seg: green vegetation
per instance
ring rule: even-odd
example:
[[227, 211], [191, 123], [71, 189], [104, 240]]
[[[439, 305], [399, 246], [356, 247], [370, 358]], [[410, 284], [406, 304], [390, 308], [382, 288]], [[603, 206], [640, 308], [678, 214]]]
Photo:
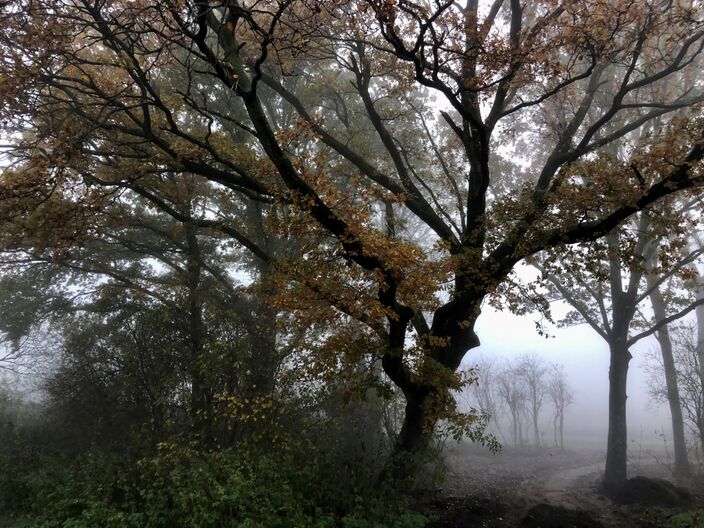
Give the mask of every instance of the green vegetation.
[[704, 528], [704, 511], [700, 510], [695, 511], [689, 511], [680, 513], [673, 516], [669, 520], [668, 528]]
[[[4, 428], [0, 440], [0, 512], [6, 526], [53, 528], [174, 528], [277, 527], [354, 528], [392, 527], [399, 528], [421, 528], [428, 522], [424, 516], [408, 510], [403, 499], [388, 488], [375, 485], [376, 474], [348, 457], [351, 445], [328, 441], [334, 423], [309, 424], [308, 431], [288, 431], [273, 443], [258, 437], [256, 444], [245, 440], [230, 447], [204, 450], [184, 442], [159, 444], [152, 453], [134, 458], [97, 448], [76, 457], [69, 457], [52, 446], [50, 431], [40, 429], [36, 422]], [[316, 446], [315, 437], [325, 441]]]

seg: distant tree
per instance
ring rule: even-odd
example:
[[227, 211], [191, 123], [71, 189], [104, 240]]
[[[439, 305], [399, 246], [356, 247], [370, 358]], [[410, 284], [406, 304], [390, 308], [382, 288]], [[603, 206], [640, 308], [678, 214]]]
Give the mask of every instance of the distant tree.
[[518, 375], [523, 379], [526, 390], [527, 407], [532, 422], [534, 434], [534, 446], [540, 447], [540, 433], [539, 424], [540, 412], [548, 392], [548, 387], [546, 383], [545, 377], [548, 371], [548, 367], [543, 360], [534, 354], [525, 354], [519, 358], [514, 368]]
[[475, 407], [487, 415], [489, 421], [488, 423], [497, 433], [506, 442], [501, 423], [504, 405], [498, 391], [498, 385], [501, 374], [498, 362], [493, 359], [483, 358], [477, 362], [473, 368], [477, 381], [465, 388], [465, 392], [470, 396], [471, 402], [467, 407]]
[[548, 373], [547, 388], [547, 396], [552, 404], [554, 411], [553, 417], [554, 437], [555, 446], [564, 451], [564, 425], [565, 411], [568, 406], [573, 403], [573, 394], [569, 387], [567, 380], [567, 376], [563, 365], [554, 364], [550, 368]]
[[520, 446], [524, 445], [523, 426], [523, 417], [526, 407], [528, 390], [525, 384], [524, 378], [514, 364], [506, 362], [495, 376], [498, 396], [506, 407], [510, 417], [511, 429], [514, 447]]
[[[667, 400], [671, 415], [675, 460], [674, 471], [677, 476], [686, 476], [690, 474], [690, 466], [687, 453], [678, 375], [676, 370], [672, 339], [670, 335], [669, 325], [663, 325], [655, 334], [660, 347], [665, 382], [667, 389]], [[654, 320], [659, 321], [667, 318], [667, 302], [661, 290], [661, 285], [657, 277], [650, 273], [646, 273], [646, 282], [653, 311]]]
[[[113, 199], [91, 217], [92, 227], [80, 233], [80, 242], [56, 257], [55, 247], [37, 247], [20, 238], [4, 253], [3, 276], [0, 280], [0, 332], [17, 353], [47, 366], [42, 375], [49, 378], [51, 398], [69, 421], [78, 419], [74, 427], [87, 442], [93, 433], [119, 441], [117, 430], [126, 433], [142, 426], [152, 446], [163, 437], [166, 422], [175, 423], [205, 441], [214, 435], [216, 399], [229, 397], [254, 398], [273, 392], [289, 334], [276, 343], [278, 321], [256, 269], [249, 275], [250, 284], [242, 285], [232, 267], [246, 268], [248, 262], [235, 252], [222, 253], [223, 234], [187, 221], [206, 201], [192, 179], [181, 178], [169, 188], [172, 206], [181, 219], [147, 208], [143, 198]], [[36, 348], [44, 351], [49, 361], [38, 361]]]
[[[673, 347], [674, 367], [680, 390], [680, 399], [684, 422], [697, 441], [700, 460], [704, 452], [704, 386], [701, 375], [702, 371], [701, 357], [697, 345], [698, 331], [696, 323], [689, 322], [680, 324], [673, 328], [671, 332]], [[654, 355], [648, 369], [650, 373], [649, 382], [649, 389], [651, 397], [658, 402], [668, 402], [670, 396], [664, 375], [665, 367], [662, 356]]]

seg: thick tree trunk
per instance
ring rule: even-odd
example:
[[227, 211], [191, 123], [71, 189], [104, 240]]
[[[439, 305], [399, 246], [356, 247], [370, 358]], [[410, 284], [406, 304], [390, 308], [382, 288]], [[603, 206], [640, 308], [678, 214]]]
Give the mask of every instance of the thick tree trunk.
[[429, 423], [432, 418], [427, 417], [427, 404], [428, 396], [419, 395], [417, 396], [407, 396], [406, 401], [404, 421], [396, 443], [397, 451], [404, 456], [410, 456], [414, 453], [421, 451], [427, 447], [432, 436], [431, 430], [428, 429]]
[[627, 480], [627, 429], [626, 412], [627, 390], [627, 374], [631, 356], [624, 337], [610, 341], [609, 398], [609, 423], [605, 472], [602, 485], [603, 491], [609, 494], [619, 491]]
[[[382, 365], [387, 376], [403, 391], [406, 401], [404, 421], [395, 446], [392, 461], [395, 480], [412, 476], [416, 461], [416, 456], [427, 448], [433, 435], [436, 424], [446, 411], [454, 411], [448, 385], [445, 381], [437, 381], [436, 376], [424, 377], [411, 370], [404, 360], [404, 351], [407, 328], [414, 316], [413, 310], [396, 303], [396, 317], [389, 317], [388, 350], [382, 358]], [[477, 298], [477, 305], [468, 307], [449, 303], [437, 310], [427, 337], [443, 337], [443, 345], [433, 344], [431, 338], [425, 354], [428, 369], [420, 367], [419, 371], [445, 369], [450, 377], [458, 369], [465, 354], [471, 349], [479, 345], [479, 340], [473, 329], [480, 312], [481, 294]], [[387, 289], [381, 290], [379, 295], [382, 302], [388, 302], [393, 298], [395, 286], [390, 285]], [[427, 327], [426, 321], [413, 323]]]
[[430, 398], [428, 394], [421, 393], [419, 394], [406, 394], [406, 402], [404, 418], [401, 430], [398, 434], [390, 462], [390, 466], [386, 467], [379, 476], [377, 484], [384, 485], [390, 483], [398, 484], [413, 478], [420, 458], [428, 448], [432, 439], [433, 429], [430, 425], [434, 425], [435, 421], [428, 413], [428, 403]]
[[[683, 417], [672, 343], [668, 328], [665, 326], [655, 334], [661, 349], [667, 392], [667, 397], [670, 409], [672, 421], [674, 452], [675, 457], [674, 474], [678, 476], [686, 476], [690, 474], [690, 467], [688, 459], [685, 438]], [[656, 322], [665, 319], [666, 315], [665, 302], [659, 290], [655, 287], [650, 295]], [[654, 280], [649, 275], [648, 286], [653, 287]]]
[[559, 428], [560, 448], [562, 450], [564, 450], [564, 411], [561, 410], [560, 415], [559, 424]]

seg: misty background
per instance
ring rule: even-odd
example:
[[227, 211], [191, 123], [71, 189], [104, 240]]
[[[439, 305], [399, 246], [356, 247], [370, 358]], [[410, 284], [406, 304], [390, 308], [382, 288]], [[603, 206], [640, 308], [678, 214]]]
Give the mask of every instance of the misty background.
[[[609, 351], [607, 343], [586, 324], [564, 327], [547, 324], [548, 338], [537, 333], [535, 324], [540, 318], [534, 314], [518, 316], [506, 311], [498, 311], [490, 306], [485, 306], [477, 325], [477, 332], [481, 341], [480, 347], [469, 352], [462, 363], [464, 368], [472, 367], [483, 358], [498, 361], [517, 358], [525, 354], [534, 354], [548, 363], [556, 363], [564, 366], [569, 386], [574, 395], [574, 402], [567, 407], [565, 423], [565, 448], [605, 449], [608, 426], [608, 387]], [[635, 455], [639, 447], [661, 452], [665, 447], [671, 452], [672, 428], [667, 405], [654, 401], [647, 392], [650, 375], [645, 369], [646, 364], [653, 362], [653, 354], [660, 354], [656, 338], [652, 336], [644, 339], [631, 348], [632, 356], [628, 380], [628, 427], [629, 443], [636, 449], [630, 455]], [[541, 433], [545, 446], [553, 446], [550, 402], [545, 401], [541, 413], [543, 417]], [[557, 321], [568, 309], [563, 301], [552, 303], [553, 318]], [[479, 372], [479, 383], [483, 382]]]

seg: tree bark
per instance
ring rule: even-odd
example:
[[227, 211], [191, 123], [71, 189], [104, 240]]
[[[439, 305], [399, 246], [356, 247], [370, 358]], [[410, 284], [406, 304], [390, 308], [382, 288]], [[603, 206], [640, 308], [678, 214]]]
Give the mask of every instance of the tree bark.
[[[699, 371], [700, 388], [704, 393], [704, 305], [700, 305], [696, 308], [697, 330], [697, 349], [696, 349]], [[704, 420], [698, 424], [702, 456], [704, 456]], [[697, 300], [704, 298], [704, 283], [699, 285], [697, 292]], [[704, 394], [702, 394], [702, 407], [704, 407]]]
[[406, 396], [405, 417], [402, 427], [397, 440], [397, 450], [405, 456], [415, 452], [421, 451], [427, 447], [431, 437], [431, 433], [428, 429], [428, 422], [430, 418], [427, 415], [427, 405], [429, 397], [426, 395], [414, 395], [412, 396]]
[[[672, 419], [674, 454], [675, 458], [674, 471], [675, 476], [686, 476], [690, 474], [690, 470], [685, 439], [684, 424], [672, 343], [669, 332], [668, 327], [664, 326], [655, 334], [661, 349], [667, 392], [667, 397]], [[655, 286], [653, 276], [647, 276], [648, 287], [653, 289], [650, 295], [650, 299], [654, 310], [655, 321], [662, 321], [666, 316], [665, 302], [660, 291]]]
[[190, 349], [191, 404], [192, 430], [204, 448], [212, 444], [213, 435], [212, 428], [213, 406], [212, 387], [209, 381], [211, 366], [204, 355], [204, 330], [202, 312], [202, 301], [200, 289], [201, 273], [201, 264], [200, 247], [195, 230], [190, 224], [185, 224], [187, 250], [186, 279], [188, 310], [188, 320]]
[[620, 490], [627, 481], [627, 429], [626, 412], [627, 390], [627, 376], [629, 364], [632, 357], [628, 349], [625, 336], [610, 341], [609, 398], [609, 420], [606, 462], [602, 488], [605, 493], [612, 494]]
[[426, 392], [416, 394], [405, 394], [406, 402], [404, 418], [402, 427], [397, 437], [389, 465], [379, 474], [378, 485], [384, 485], [390, 482], [397, 484], [410, 479], [415, 475], [418, 466], [419, 458], [429, 447], [433, 432], [433, 427], [436, 420], [427, 414], [430, 397]]
[[247, 390], [254, 396], [270, 394], [275, 388], [276, 375], [279, 365], [276, 346], [277, 334], [277, 313], [268, 306], [268, 297], [273, 294], [271, 290], [270, 270], [266, 264], [259, 264], [258, 269], [260, 287], [252, 301], [253, 307], [253, 321], [256, 326], [248, 331], [249, 349], [249, 362], [248, 367], [251, 373]]

